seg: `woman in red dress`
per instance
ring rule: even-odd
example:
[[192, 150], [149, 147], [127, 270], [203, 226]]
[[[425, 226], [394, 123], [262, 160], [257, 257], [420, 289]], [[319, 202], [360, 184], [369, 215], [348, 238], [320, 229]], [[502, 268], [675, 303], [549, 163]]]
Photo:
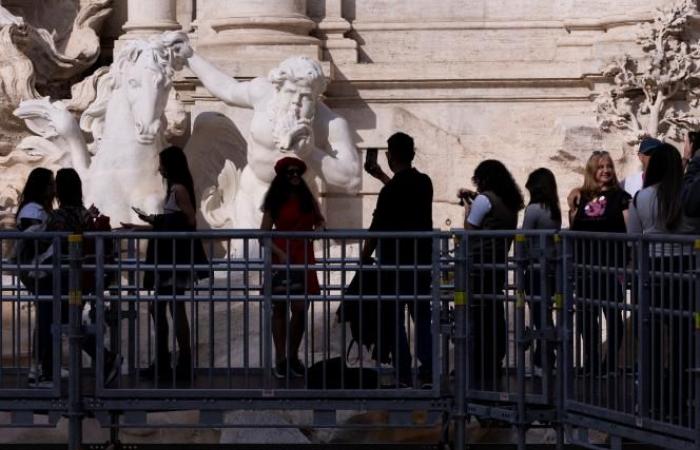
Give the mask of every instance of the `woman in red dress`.
[[[275, 164], [276, 175], [265, 197], [262, 208], [263, 214], [261, 229], [285, 232], [307, 232], [325, 229], [325, 220], [320, 211], [319, 205], [302, 177], [306, 170], [306, 165], [302, 160], [292, 157], [284, 157]], [[272, 329], [276, 355], [275, 377], [304, 376], [304, 366], [299, 359], [298, 352], [305, 329], [307, 302], [303, 300], [273, 302]], [[309, 239], [273, 238], [271, 244], [272, 264], [315, 265], [313, 242]], [[305, 273], [283, 270], [272, 278], [273, 290], [280, 289], [282, 294], [293, 295], [316, 295], [321, 292], [315, 270], [306, 270]], [[287, 304], [291, 312], [291, 318], [287, 321]], [[289, 323], [289, 342], [287, 342], [287, 323]], [[280, 280], [286, 283], [286, 287], [279, 285]]]

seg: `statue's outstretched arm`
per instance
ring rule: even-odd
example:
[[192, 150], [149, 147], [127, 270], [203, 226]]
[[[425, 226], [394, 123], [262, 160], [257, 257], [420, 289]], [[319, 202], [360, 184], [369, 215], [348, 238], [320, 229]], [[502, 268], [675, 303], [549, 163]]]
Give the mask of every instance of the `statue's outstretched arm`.
[[187, 60], [187, 64], [190, 68], [198, 77], [202, 83], [215, 97], [232, 106], [251, 108], [253, 107], [251, 98], [249, 82], [239, 82], [234, 78], [225, 73], [204, 58], [195, 53]]
[[359, 191], [361, 183], [361, 171], [360, 156], [354, 143], [349, 125], [345, 119], [334, 114], [328, 109], [318, 112], [329, 118], [328, 129], [328, 142], [331, 152], [318, 148], [313, 149], [312, 164], [324, 181], [330, 185], [343, 188], [346, 192], [355, 193]]

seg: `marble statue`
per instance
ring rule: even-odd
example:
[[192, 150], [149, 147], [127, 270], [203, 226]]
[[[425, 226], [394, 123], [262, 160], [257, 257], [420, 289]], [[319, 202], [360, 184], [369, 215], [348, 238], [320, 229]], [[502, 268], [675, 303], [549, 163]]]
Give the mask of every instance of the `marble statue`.
[[[695, 0], [680, 0], [658, 11], [654, 20], [638, 38], [645, 55], [643, 60], [627, 55], [617, 58], [605, 68], [604, 75], [612, 78], [613, 84], [597, 98], [597, 119], [602, 130], [609, 131], [616, 129], [622, 131], [628, 144], [635, 145], [646, 135], [662, 138], [668, 137], [682, 142], [682, 130], [700, 127], [700, 117], [697, 113], [697, 107], [700, 103], [700, 43], [697, 39], [687, 42], [683, 32], [690, 27], [689, 20], [696, 12]], [[679, 107], [679, 99], [689, 102], [690, 109]]]
[[229, 76], [192, 50], [188, 42], [175, 43], [177, 57], [192, 70], [211, 93], [228, 105], [253, 109], [248, 142], [246, 167], [237, 167], [232, 163], [227, 163], [219, 177], [218, 202], [208, 197], [203, 199], [203, 215], [212, 227], [258, 228], [261, 216], [260, 208], [265, 193], [274, 176], [274, 162], [286, 155], [292, 154], [306, 161], [312, 173], [329, 186], [351, 193], [359, 191], [361, 176], [360, 160], [348, 123], [321, 102], [320, 97], [327, 86], [320, 63], [307, 57], [291, 57], [283, 61], [265, 77], [259, 77], [247, 82], [240, 82]]
[[[168, 32], [150, 39], [131, 41], [124, 46], [109, 69], [97, 81], [96, 98], [82, 114], [79, 125], [63, 101], [52, 102], [47, 98], [23, 101], [15, 112], [41, 140], [41, 145], [56, 152], [66, 152], [65, 164], [76, 169], [84, 180], [86, 203], [93, 203], [110, 217], [113, 224], [138, 220], [131, 208], [138, 207], [149, 213], [159, 212], [164, 195], [163, 181], [158, 172], [158, 154], [165, 145], [164, 134], [167, 122], [165, 111], [171, 88], [175, 61], [172, 55], [173, 44], [185, 36], [180, 32]], [[94, 140], [94, 154], [90, 151], [82, 133], [91, 134]]]

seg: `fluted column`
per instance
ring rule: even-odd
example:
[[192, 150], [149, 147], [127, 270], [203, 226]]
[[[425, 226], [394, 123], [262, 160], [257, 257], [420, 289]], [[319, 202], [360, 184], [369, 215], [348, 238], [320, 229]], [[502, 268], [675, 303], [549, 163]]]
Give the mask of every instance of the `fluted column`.
[[197, 5], [197, 51], [231, 73], [241, 76], [249, 75], [253, 77], [260, 74], [290, 55], [304, 55], [315, 58], [320, 56], [320, 40], [309, 35], [316, 25], [306, 14], [306, 0], [198, 0]]
[[131, 39], [138, 38], [170, 30], [176, 30], [182, 28], [177, 20], [177, 15], [176, 0], [128, 0], [128, 21], [124, 24], [123, 28], [126, 33], [121, 39]]

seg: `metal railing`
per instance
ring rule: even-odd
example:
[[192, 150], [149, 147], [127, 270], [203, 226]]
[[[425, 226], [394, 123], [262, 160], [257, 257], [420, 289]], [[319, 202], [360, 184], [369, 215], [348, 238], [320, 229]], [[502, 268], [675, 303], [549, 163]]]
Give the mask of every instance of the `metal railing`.
[[[358, 230], [315, 233], [289, 233], [232, 230], [168, 234], [133, 232], [92, 233], [82, 236], [1, 232], [0, 409], [12, 413], [3, 427], [38, 426], [33, 414], [49, 414], [44, 426], [54, 426], [62, 415], [70, 418], [70, 447], [81, 443], [80, 422], [89, 413], [114, 432], [121, 427], [148, 427], [148, 412], [198, 409], [201, 427], [231, 427], [224, 412], [237, 409], [313, 411], [307, 423], [294, 426], [343, 427], [338, 410], [389, 410], [389, 426], [444, 427], [443, 440], [451, 423], [455, 448], [465, 447], [467, 420], [473, 416], [485, 424], [516, 427], [518, 446], [524, 448], [529, 427], [554, 427], [561, 447], [566, 441], [587, 444], [588, 428], [608, 433], [613, 447], [627, 439], [674, 448], [696, 448], [700, 443], [700, 332], [700, 283], [696, 281], [700, 250], [694, 237], [503, 231], [372, 233]], [[361, 261], [359, 247], [366, 239], [377, 239], [376, 262]], [[291, 258], [283, 260], [272, 249], [272, 242]], [[51, 246], [53, 257], [37, 258]], [[417, 421], [414, 410], [428, 411]]]

